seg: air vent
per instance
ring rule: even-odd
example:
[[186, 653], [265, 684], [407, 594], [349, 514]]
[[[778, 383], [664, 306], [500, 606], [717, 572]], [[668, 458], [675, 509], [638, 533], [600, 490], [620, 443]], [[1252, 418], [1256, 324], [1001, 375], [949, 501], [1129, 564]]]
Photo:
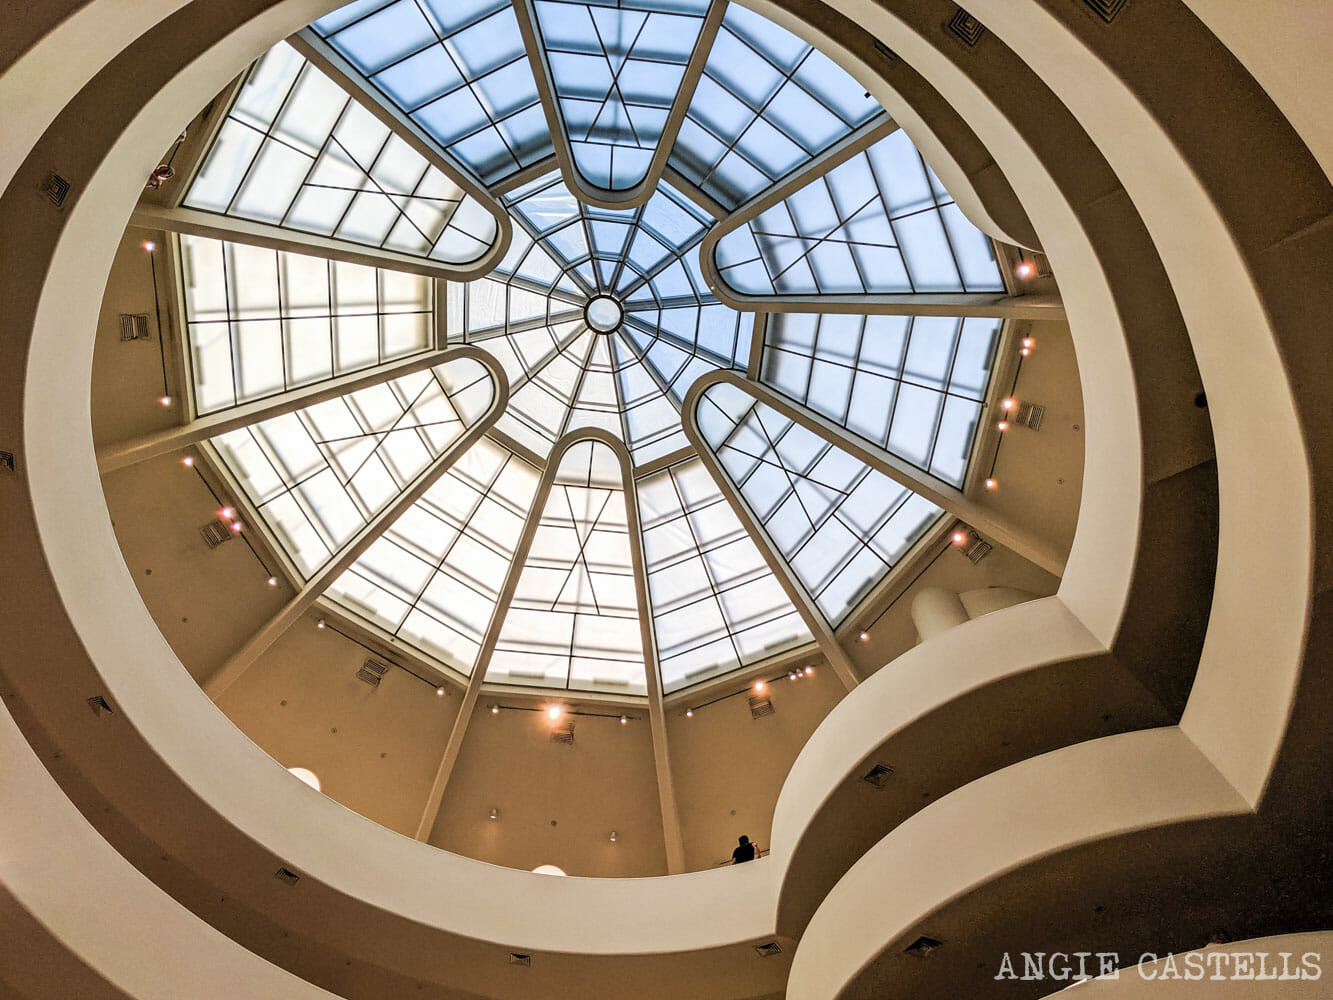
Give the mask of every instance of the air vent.
[[229, 525], [219, 519], [207, 523], [199, 529], [202, 536], [210, 549], [214, 549], [226, 542], [231, 540], [234, 534]]
[[782, 947], [775, 941], [771, 941], [766, 943], [754, 946], [755, 952], [761, 957], [766, 958], [775, 956], [782, 953]]
[[887, 786], [889, 779], [894, 773], [894, 768], [881, 763], [877, 763], [860, 779], [879, 789], [883, 789]]
[[279, 867], [275, 873], [275, 877], [289, 885], [294, 885], [298, 883], [300, 879], [300, 875], [285, 867]]
[[1045, 413], [1045, 407], [1037, 404], [1021, 401], [1012, 420], [1015, 424], [1025, 426], [1033, 430], [1039, 430]]
[[87, 703], [95, 716], [100, 716], [104, 713], [113, 714], [112, 710], [104, 697], [99, 695], [88, 698]]
[[529, 967], [531, 966], [532, 957], [530, 954], [514, 953], [508, 953], [507, 964]]
[[1109, 24], [1119, 15], [1126, 5], [1127, 0], [1084, 0], [1086, 6], [1101, 18], [1105, 23]]
[[120, 327], [120, 340], [125, 342], [148, 339], [149, 333], [148, 318], [147, 314], [127, 314], [123, 313], [119, 315]]
[[53, 170], [48, 176], [42, 186], [41, 191], [57, 208], [62, 208], [67, 196], [71, 189], [71, 183]]
[[15, 458], [14, 453], [7, 451], [0, 451], [0, 471], [11, 473], [15, 471]]
[[575, 724], [573, 720], [569, 720], [551, 731], [550, 738], [551, 742], [571, 746], [574, 744], [574, 734]]
[[905, 953], [920, 958], [926, 958], [935, 950], [942, 946], [942, 942], [938, 940], [925, 936], [921, 936], [905, 949]]
[[748, 701], [753, 720], [773, 715], [775, 710], [770, 699], [763, 696], [750, 696]]
[[982, 23], [962, 8], [958, 7], [948, 23], [949, 30], [970, 47], [975, 46], [983, 35], [985, 30]]
[[983, 540], [978, 536], [973, 535], [962, 549], [963, 553], [975, 564], [980, 562], [984, 557], [992, 551], [992, 546]]
[[388, 665], [374, 659], [366, 659], [357, 672], [356, 677], [360, 680], [373, 687], [378, 687], [389, 669]]
[[895, 52], [882, 42], [876, 39], [873, 44], [876, 51], [880, 55], [887, 61], [892, 62], [896, 62], [898, 58]]

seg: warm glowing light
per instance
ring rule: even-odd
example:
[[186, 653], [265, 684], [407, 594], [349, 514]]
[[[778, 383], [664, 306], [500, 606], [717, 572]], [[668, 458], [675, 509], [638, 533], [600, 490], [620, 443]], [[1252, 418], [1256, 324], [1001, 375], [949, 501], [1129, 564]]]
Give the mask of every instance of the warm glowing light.
[[150, 253], [154, 252], [156, 249], [156, 243], [151, 240], [146, 240], [141, 245], [144, 250]]
[[230, 524], [231, 530], [235, 533], [240, 533], [243, 529], [243, 524], [240, 520], [235, 520]]
[[498, 715], [500, 711], [500, 707], [497, 705], [491, 705], [490, 710], [491, 714]]
[[565, 876], [566, 872], [554, 865], [548, 864], [538, 866], [532, 870], [534, 873], [547, 875], [560, 876]]
[[952, 536], [952, 540], [955, 545], [961, 545], [965, 543], [967, 539], [967, 534], [962, 531], [955, 531]]
[[693, 709], [687, 709], [684, 715], [688, 718], [692, 718], [694, 715]]
[[437, 687], [435, 692], [438, 697], [443, 697], [446, 693], [445, 687]]
[[615, 843], [617, 841], [618, 835], [616, 831], [612, 830], [609, 835], [609, 839], [611, 843]]
[[1006, 398], [1000, 404], [1001, 408], [1007, 411], [1012, 409], [1017, 405], [1017, 401], [1012, 398]]
[[1009, 428], [1009, 422], [1002, 420], [997, 422], [997, 429], [1001, 432], [1007, 431]]
[[1017, 275], [1021, 278], [1030, 278], [1035, 272], [1035, 267], [1031, 262], [1023, 261], [1017, 265], [1016, 270]]
[[789, 672], [788, 677], [789, 681], [796, 681], [800, 675], [794, 670]]
[[863, 630], [858, 634], [858, 640], [863, 643], [868, 642], [870, 638], [870, 632]]
[[168, 395], [164, 395], [158, 398], [159, 404], [165, 408], [172, 406], [172, 398]]
[[1031, 349], [1027, 347], [1023, 347], [1020, 351], [1020, 355], [1023, 357], [1028, 357], [1031, 353]]
[[621, 725], [627, 725], [629, 720], [627, 715], [622, 715], [619, 720]]
[[814, 673], [814, 667], [810, 665], [806, 665], [804, 669], [805, 675], [809, 676]]
[[311, 770], [301, 767], [291, 767], [287, 770], [305, 784], [317, 791], [321, 791], [321, 783], [317, 775]]
[[997, 481], [993, 478], [987, 478], [984, 482], [984, 488], [988, 490], [994, 490], [997, 486]]
[[266, 584], [270, 587], [276, 587], [278, 583], [277, 577], [273, 576], [267, 577]]
[[234, 519], [236, 516], [236, 512], [235, 508], [228, 506], [218, 509], [217, 513], [219, 518], [226, 520]]
[[316, 621], [316, 628], [322, 630], [326, 628], [326, 623], [324, 619], [321, 618]]
[[1024, 337], [1021, 341], [1021, 346], [1029, 349], [1036, 345], [1033, 337]]
[[497, 808], [492, 808], [488, 814], [488, 818], [492, 821], [498, 820], [499, 816], [499, 812]]
[[557, 720], [563, 715], [563, 708], [559, 705], [552, 705], [547, 710], [548, 717], [553, 720]]
[[194, 459], [193, 456], [187, 455], [181, 459], [181, 463], [184, 467], [189, 468], [193, 467], [194, 463]]
[[753, 689], [757, 692], [761, 692], [765, 690], [766, 685], [764, 681], [760, 680], [753, 683]]

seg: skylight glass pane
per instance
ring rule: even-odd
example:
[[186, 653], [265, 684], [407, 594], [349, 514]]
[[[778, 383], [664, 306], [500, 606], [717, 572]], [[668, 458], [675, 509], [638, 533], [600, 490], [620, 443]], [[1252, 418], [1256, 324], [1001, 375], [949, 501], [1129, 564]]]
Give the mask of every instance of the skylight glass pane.
[[1001, 329], [1000, 319], [783, 313], [769, 316], [760, 381], [870, 442], [958, 487], [963, 483]]
[[204, 414], [425, 351], [431, 344], [433, 284], [426, 278], [189, 235], [180, 236], [181, 277], [196, 413]]
[[183, 202], [185, 206], [454, 264], [474, 262], [494, 245], [498, 232], [497, 219], [285, 43], [278, 43], [252, 69]]
[[818, 178], [718, 241], [714, 254], [721, 276], [737, 292], [753, 295], [881, 294], [885, 293], [1002, 291], [1004, 286], [988, 239], [967, 221], [949, 198], [932, 191], [923, 159], [900, 129]]
[[803, 164], [882, 110], [859, 83], [796, 36], [748, 9], [734, 4], [729, 6], [697, 87], [669, 163], [730, 210], [735, 208], [778, 178]]
[[870, 468], [840, 448], [760, 402], [736, 385], [716, 384], [704, 392], [697, 407], [700, 432], [774, 546], [791, 567], [830, 625], [836, 628], [942, 513], [940, 508]]
[[643, 695], [646, 687], [638, 608], [629, 545], [625, 495], [615, 458], [606, 445], [592, 441], [575, 444], [564, 455], [543, 511], [485, 678], [492, 682]]
[[336, 12], [312, 25], [314, 31], [364, 74], [387, 99], [488, 185], [552, 153], [553, 147], [540, 106], [536, 85], [513, 10], [505, 1], [451, 3], [438, 0], [394, 0], [359, 7], [356, 19], [340, 18]]
[[699, 459], [692, 459], [639, 480], [637, 486], [650, 595], [664, 693], [670, 693], [811, 642], [808, 629], [767, 566], [757, 548]]
[[492, 399], [493, 385], [484, 367], [472, 359], [457, 359], [423, 372], [414, 373], [211, 439], [211, 445], [302, 574], [309, 578], [416, 479], [485, 412]]
[[616, 6], [560, 0], [536, 0], [536, 22], [544, 44], [556, 98], [564, 117], [576, 168], [593, 185], [618, 191], [635, 186], [645, 177], [702, 26], [708, 4], [700, 0], [678, 3], [631, 0]]
[[467, 676], [472, 672], [536, 491], [539, 471], [485, 437], [475, 444], [331, 586], [328, 596], [392, 636], [429, 657]]

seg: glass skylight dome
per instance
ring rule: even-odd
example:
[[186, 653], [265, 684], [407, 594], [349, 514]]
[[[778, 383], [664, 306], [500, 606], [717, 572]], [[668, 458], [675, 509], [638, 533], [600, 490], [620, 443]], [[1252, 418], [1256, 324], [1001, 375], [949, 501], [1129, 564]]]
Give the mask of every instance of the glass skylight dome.
[[[261, 417], [212, 438], [209, 448], [298, 588], [323, 587], [320, 600], [465, 680], [636, 695], [667, 693], [829, 640], [943, 512], [920, 488], [963, 488], [1003, 320], [912, 314], [919, 293], [991, 296], [1004, 290], [990, 242], [967, 221], [906, 136], [854, 78], [794, 34], [735, 3], [676, 0], [607, 4], [544, 0], [356, 0], [266, 53], [238, 86], [176, 214], [194, 415], [252, 406]], [[337, 379], [345, 394], [309, 393]]]

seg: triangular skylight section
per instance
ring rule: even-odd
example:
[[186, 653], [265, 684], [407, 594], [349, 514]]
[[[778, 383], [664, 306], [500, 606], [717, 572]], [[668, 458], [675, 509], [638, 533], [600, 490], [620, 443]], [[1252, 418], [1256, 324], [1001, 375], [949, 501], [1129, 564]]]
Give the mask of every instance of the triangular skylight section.
[[809, 629], [768, 567], [765, 560], [700, 460], [692, 459], [638, 480], [636, 485], [643, 533], [646, 564], [663, 691], [670, 693], [813, 642]]
[[539, 471], [485, 437], [475, 444], [329, 588], [328, 596], [387, 635], [466, 676], [472, 672], [537, 489]]
[[941, 515], [940, 508], [861, 462], [842, 449], [768, 406], [734, 384], [720, 383], [707, 388], [698, 401], [697, 419], [701, 435], [781, 557], [788, 563], [829, 624], [836, 628]]
[[498, 231], [497, 218], [286, 43], [278, 43], [252, 67], [183, 202], [184, 206], [450, 264], [465, 264], [478, 260], [494, 245]]
[[206, 414], [423, 352], [432, 345], [434, 286], [430, 280], [416, 275], [183, 234], [180, 238], [182, 291], [195, 413]]
[[719, 240], [714, 253], [721, 277], [737, 292], [752, 295], [854, 295], [863, 294], [1003, 291], [1004, 287], [988, 239], [965, 218], [906, 135], [899, 129], [810, 183]]
[[212, 439], [211, 444], [298, 571], [309, 578], [375, 516], [412, 484], [441, 454], [484, 414], [492, 399], [493, 383], [485, 368], [475, 360], [462, 358], [249, 426]]
[[570, 144], [575, 167], [589, 184], [608, 190], [625, 190], [641, 183], [647, 174], [702, 26], [708, 0], [628, 0], [615, 6], [559, 0], [538, 0], [533, 4], [556, 99]]
[[731, 3], [713, 45], [668, 163], [728, 209], [733, 209], [783, 176], [798, 168], [883, 110], [864, 87], [827, 57], [790, 32], [758, 14]]
[[625, 492], [618, 461], [608, 446], [597, 441], [576, 442], [562, 457], [486, 673], [489, 682], [642, 695], [647, 691], [637, 596], [630, 553]]
[[1002, 325], [998, 318], [778, 313], [769, 316], [761, 368], [761, 381], [853, 433], [953, 485], [962, 487], [989, 383]]
[[313, 31], [368, 79], [388, 100], [484, 182], [491, 184], [552, 153], [553, 145], [514, 11], [507, 0], [360, 0], [323, 17], [312, 25]]

